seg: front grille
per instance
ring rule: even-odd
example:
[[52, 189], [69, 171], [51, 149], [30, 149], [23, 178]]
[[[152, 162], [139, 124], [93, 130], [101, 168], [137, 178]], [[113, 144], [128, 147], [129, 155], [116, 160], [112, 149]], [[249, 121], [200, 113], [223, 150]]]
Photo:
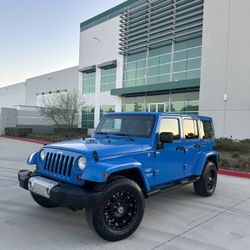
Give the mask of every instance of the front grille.
[[66, 178], [71, 176], [71, 173], [74, 160], [74, 157], [68, 156], [63, 154], [59, 154], [50, 152], [49, 151], [46, 155], [44, 167], [44, 171], [49, 172], [47, 173], [58, 175], [56, 176], [66, 177]]

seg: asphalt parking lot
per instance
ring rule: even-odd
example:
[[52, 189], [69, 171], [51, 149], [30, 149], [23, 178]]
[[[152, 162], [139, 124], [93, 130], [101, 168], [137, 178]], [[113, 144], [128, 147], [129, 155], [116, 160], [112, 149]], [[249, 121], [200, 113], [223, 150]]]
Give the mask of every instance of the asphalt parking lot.
[[90, 230], [85, 219], [84, 211], [75, 212], [63, 208], [47, 209], [40, 207], [33, 201], [28, 192], [18, 187], [17, 176], [18, 170], [27, 168], [25, 161], [29, 153], [39, 149], [40, 145], [32, 143], [0, 138], [0, 249], [51, 249], [139, 249], [186, 249], [214, 249], [245, 249], [250, 249], [250, 180], [236, 177], [219, 176], [216, 193], [211, 198], [201, 198], [194, 194], [192, 185], [187, 186], [180, 189], [156, 195], [146, 201], [146, 211], [141, 225], [134, 235], [123, 241], [111, 243], [103, 240]]

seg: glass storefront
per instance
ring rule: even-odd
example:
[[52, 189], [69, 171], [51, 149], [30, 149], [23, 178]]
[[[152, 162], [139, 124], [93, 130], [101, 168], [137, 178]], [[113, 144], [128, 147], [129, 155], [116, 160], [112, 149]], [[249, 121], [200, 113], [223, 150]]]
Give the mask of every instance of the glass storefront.
[[102, 105], [100, 108], [100, 117], [101, 119], [103, 115], [107, 113], [115, 112], [115, 105]]
[[197, 91], [195, 92], [177, 93], [173, 93], [161, 95], [142, 96], [138, 97], [123, 97], [123, 111], [126, 112], [144, 112], [142, 111], [151, 112], [170, 112], [187, 113], [198, 114], [199, 92]]

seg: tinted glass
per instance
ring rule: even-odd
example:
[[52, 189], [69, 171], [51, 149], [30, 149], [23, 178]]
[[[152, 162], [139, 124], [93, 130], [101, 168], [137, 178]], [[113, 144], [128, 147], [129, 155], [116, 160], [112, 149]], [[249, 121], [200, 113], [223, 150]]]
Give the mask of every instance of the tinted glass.
[[207, 120], [201, 120], [200, 123], [200, 131], [201, 137], [202, 139], [206, 139], [213, 138], [214, 137], [214, 133], [213, 128], [211, 121]]
[[99, 125], [95, 133], [99, 133], [123, 135], [125, 136], [146, 137], [150, 137], [155, 123], [155, 116], [151, 115], [108, 115], [104, 116]]
[[174, 139], [180, 139], [180, 132], [179, 123], [178, 119], [172, 118], [164, 118], [163, 120], [162, 118], [160, 125], [159, 134], [163, 132], [172, 132], [174, 136]]
[[185, 119], [183, 122], [184, 129], [184, 133], [185, 139], [197, 139], [198, 137], [197, 121], [195, 120], [189, 119]]
[[94, 117], [95, 109], [92, 107], [87, 107], [83, 109], [82, 114], [82, 127], [85, 128], [94, 128]]

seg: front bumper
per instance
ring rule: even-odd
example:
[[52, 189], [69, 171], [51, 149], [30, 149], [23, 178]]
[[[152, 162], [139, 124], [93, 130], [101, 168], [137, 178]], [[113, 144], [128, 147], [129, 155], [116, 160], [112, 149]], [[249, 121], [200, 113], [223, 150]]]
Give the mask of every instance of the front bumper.
[[[49, 194], [43, 196], [63, 207], [68, 207], [73, 209], [92, 208], [96, 207], [99, 203], [101, 198], [102, 192], [97, 192], [90, 190], [85, 189], [67, 184], [62, 183], [58, 183], [49, 189]], [[19, 185], [23, 188], [32, 192], [32, 188], [29, 184], [30, 178], [40, 178], [35, 174], [27, 170], [20, 170], [18, 174]]]

